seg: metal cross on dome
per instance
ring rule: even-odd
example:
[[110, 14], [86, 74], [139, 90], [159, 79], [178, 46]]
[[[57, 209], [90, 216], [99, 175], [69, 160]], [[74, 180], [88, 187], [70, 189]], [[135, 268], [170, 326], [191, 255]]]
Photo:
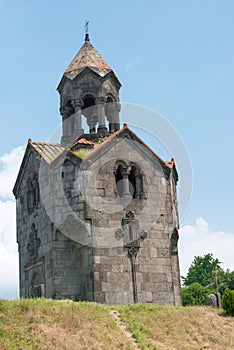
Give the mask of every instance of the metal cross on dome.
[[86, 34], [88, 34], [88, 30], [89, 22], [90, 21], [86, 20], [85, 26], [84, 26]]
[[86, 32], [85, 37], [85, 41], [86, 43], [89, 42], [89, 37], [88, 30], [89, 22], [87, 19], [84, 27], [85, 29], [85, 34]]

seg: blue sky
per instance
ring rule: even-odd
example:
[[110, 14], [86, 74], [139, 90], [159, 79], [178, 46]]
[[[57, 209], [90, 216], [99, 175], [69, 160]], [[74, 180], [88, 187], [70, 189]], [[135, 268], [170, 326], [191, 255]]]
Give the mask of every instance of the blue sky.
[[[233, 133], [234, 123], [234, 2], [230, 0], [174, 0], [118, 1], [58, 1], [0, 0], [0, 44], [1, 48], [0, 63], [1, 89], [0, 99], [1, 111], [0, 146], [0, 157], [25, 144], [29, 137], [36, 141], [47, 141], [60, 122], [59, 107], [59, 98], [56, 88], [65, 69], [84, 41], [84, 24], [86, 19], [90, 20], [89, 32], [92, 43], [111, 66], [122, 83], [120, 97], [123, 102], [139, 104], [157, 111], [173, 125], [184, 141], [191, 159], [194, 174], [193, 195], [187, 214], [181, 223], [181, 227], [197, 228], [196, 219], [203, 218], [198, 223], [201, 230], [217, 233], [221, 231], [234, 237], [233, 212], [233, 199], [234, 187], [232, 176], [234, 169], [233, 155], [234, 143]], [[0, 193], [0, 198], [3, 202], [10, 199]], [[144, 121], [136, 119], [136, 124], [144, 125]], [[4, 162], [0, 163], [3, 172]]]

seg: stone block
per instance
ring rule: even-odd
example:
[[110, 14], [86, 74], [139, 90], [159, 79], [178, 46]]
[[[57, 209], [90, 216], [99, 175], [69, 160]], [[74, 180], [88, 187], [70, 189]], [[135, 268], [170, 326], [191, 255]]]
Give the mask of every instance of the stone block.
[[94, 291], [94, 300], [98, 303], [104, 303], [106, 302], [105, 297], [105, 293], [102, 291]]
[[99, 272], [95, 271], [97, 272], [94, 272], [94, 279], [95, 281], [99, 281]]

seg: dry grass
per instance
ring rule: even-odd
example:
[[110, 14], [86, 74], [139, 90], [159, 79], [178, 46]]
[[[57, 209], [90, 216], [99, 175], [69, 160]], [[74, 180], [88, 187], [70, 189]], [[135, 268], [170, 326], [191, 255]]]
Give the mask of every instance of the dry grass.
[[72, 349], [87, 350], [120, 349], [133, 350], [130, 340], [122, 337], [122, 333], [111, 316], [109, 310], [106, 306], [93, 303], [77, 303], [69, 301], [57, 301], [37, 299], [33, 300], [5, 301], [0, 300], [0, 350], [11, 350], [15, 349], [30, 350], [38, 349], [42, 350], [65, 349], [74, 350]]
[[209, 307], [178, 307], [147, 305], [130, 305], [118, 308], [122, 319], [127, 324], [129, 329], [137, 340], [142, 350], [150, 349], [165, 350], [200, 350], [204, 349], [209, 350], [234, 350], [234, 318], [225, 317], [219, 312]]
[[118, 307], [110, 307], [94, 303], [65, 301], [58, 301], [42, 299], [33, 299], [35, 300], [0, 301], [0, 349], [4, 350], [65, 349], [91, 350], [120, 349], [133, 350], [137, 347], [111, 316], [110, 309], [118, 310], [123, 323], [137, 341], [138, 347], [143, 350], [229, 350], [234, 349], [234, 318], [224, 317], [221, 313], [207, 307], [175, 307], [137, 304]]

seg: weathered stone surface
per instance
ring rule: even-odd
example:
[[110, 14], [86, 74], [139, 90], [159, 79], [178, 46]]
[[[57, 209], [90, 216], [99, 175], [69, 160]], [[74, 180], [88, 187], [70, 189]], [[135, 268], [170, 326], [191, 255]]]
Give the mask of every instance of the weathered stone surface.
[[205, 304], [211, 306], [215, 308], [217, 308], [217, 298], [215, 294], [210, 294], [206, 297]]
[[[81, 123], [81, 113], [86, 117], [91, 133], [83, 135], [86, 139], [82, 144], [82, 150], [95, 144], [88, 157], [83, 159], [71, 147], [63, 159], [64, 145], [58, 157], [48, 164], [40, 157], [44, 146], [40, 144], [40, 153], [36, 145], [29, 143], [15, 189], [17, 212], [17, 240], [19, 247], [20, 271], [20, 297], [35, 297], [35, 291], [43, 285], [44, 296], [48, 298], [73, 298], [77, 300], [90, 300], [110, 304], [125, 304], [130, 302], [181, 304], [180, 276], [177, 244], [178, 236], [178, 225], [176, 191], [177, 174], [174, 166], [170, 167], [156, 156], [126, 126], [115, 134], [110, 136], [114, 131], [119, 130], [118, 107], [120, 84], [111, 69], [107, 76], [98, 76], [89, 68], [70, 79], [65, 74], [59, 86], [61, 101], [61, 112], [63, 119], [63, 142], [70, 143], [77, 139], [83, 129]], [[88, 113], [83, 107], [91, 102], [95, 104]], [[105, 125], [107, 119], [110, 126], [110, 135]], [[116, 103], [115, 107], [108, 103], [112, 100]], [[46, 153], [47, 161], [53, 155]], [[47, 144], [49, 151], [55, 148]]]

